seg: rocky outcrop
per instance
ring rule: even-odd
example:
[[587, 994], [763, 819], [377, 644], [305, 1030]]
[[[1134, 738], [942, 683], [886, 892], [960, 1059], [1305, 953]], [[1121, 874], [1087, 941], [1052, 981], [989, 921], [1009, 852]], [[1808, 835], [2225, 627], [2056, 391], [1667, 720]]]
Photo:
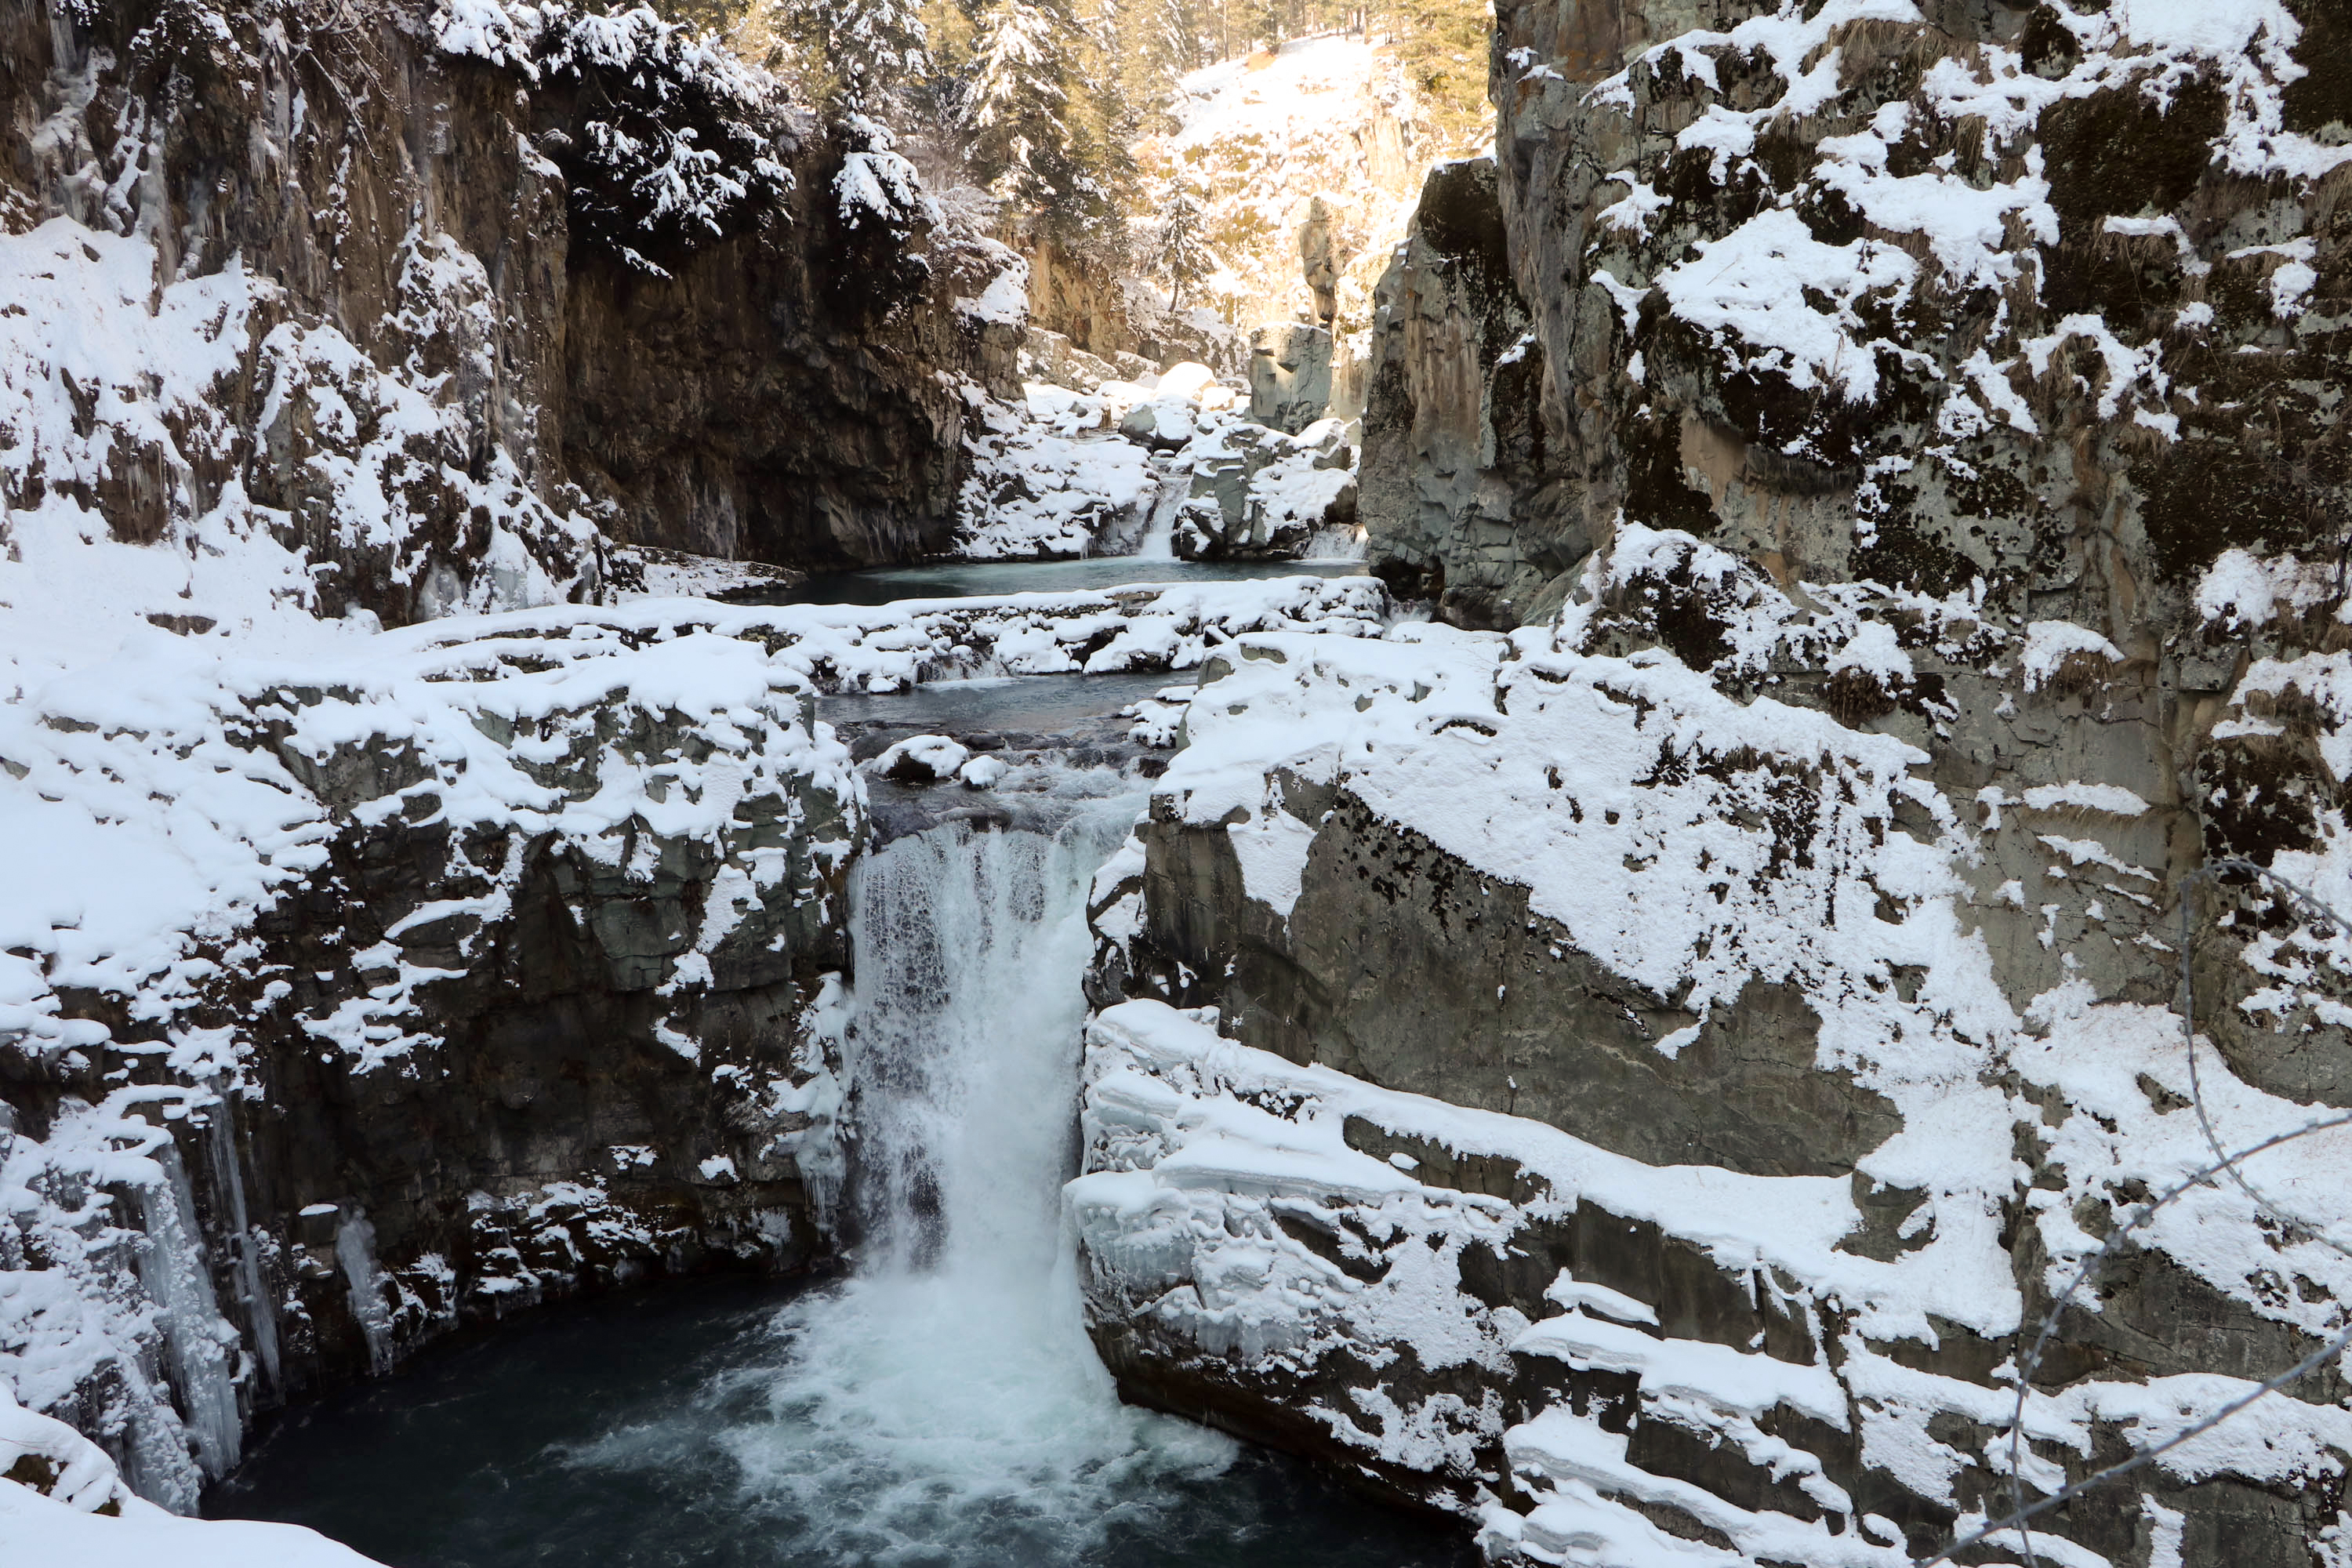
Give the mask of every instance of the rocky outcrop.
[[[978, 261], [928, 236], [910, 184], [902, 211], [877, 212], [838, 195], [888, 153], [841, 140], [787, 101], [781, 89], [642, 13], [589, 42], [572, 13], [415, 5], [354, 25], [331, 8], [294, 3], [219, 8], [188, 0], [91, 10], [19, 0], [0, 12], [0, 90], [14, 153], [0, 167], [6, 227], [18, 234], [53, 216], [151, 247], [152, 288], [208, 278], [243, 296], [219, 342], [236, 358], [205, 395], [207, 430], [121, 428], [114, 450], [70, 469], [121, 536], [144, 538], [233, 500], [339, 569], [321, 592], [396, 621], [516, 596], [487, 577], [486, 562], [525, 555], [550, 581], [540, 596], [601, 593], [599, 530], [620, 542], [823, 567], [901, 559], [941, 547], [961, 478], [961, 378], [1006, 380], [1012, 348], [952, 307]], [[626, 161], [664, 157], [699, 137], [674, 182]], [[68, 482], [56, 454], [38, 484]]]
[[1333, 402], [1334, 342], [1327, 328], [1297, 324], [1260, 330], [1253, 335], [1249, 370], [1251, 417], [1258, 423], [1293, 436], [1328, 415]]
[[1441, 165], [1430, 174], [1408, 239], [1383, 277], [1377, 295], [1362, 437], [1362, 510], [1372, 568], [1403, 597], [1436, 600], [1449, 619], [1473, 626], [1514, 626], [1536, 611], [1542, 584], [1580, 561], [1596, 542], [1590, 530], [1570, 522], [1544, 526], [1558, 508], [1542, 410], [1546, 359], [1511, 270], [1494, 163], [1481, 158]]
[[[1675, 11], [1530, 3], [1500, 6], [1494, 201], [1468, 166], [1440, 174], [1379, 323], [1362, 504], [1378, 568], [1464, 629], [1403, 628], [1379, 648], [1247, 638], [1195, 700], [1150, 821], [1102, 885], [1083, 1227], [1096, 1337], [1136, 1394], [1368, 1469], [1400, 1494], [1475, 1518], [1493, 1553], [1538, 1562], [1902, 1563], [1940, 1552], [2024, 1501], [2135, 1462], [2033, 1519], [2036, 1552], [2126, 1563], [2324, 1562], [2344, 1523], [2341, 1204], [2326, 1194], [2346, 1065], [2344, 691], [2335, 449], [2351, 120], [2324, 89], [2341, 27], [2316, 5], [2222, 5], [2178, 28], [2141, 8], [1721, 5]], [[2232, 1183], [2211, 1166], [2275, 1139]], [[2231, 1410], [2276, 1376], [2291, 1395]], [[1193, 1016], [1137, 1027], [1147, 1005]]]
[[102, 692], [51, 697], [41, 716], [59, 742], [14, 736], [5, 765], [61, 801], [86, 797], [100, 768], [175, 805], [181, 825], [153, 847], [159, 865], [218, 879], [211, 914], [162, 938], [173, 961], [153, 973], [137, 951], [77, 960], [52, 940], [31, 946], [36, 1001], [0, 1032], [1, 1156], [14, 1200], [0, 1254], [12, 1277], [7, 1371], [21, 1398], [101, 1440], [139, 1493], [184, 1510], [236, 1459], [243, 1418], [308, 1388], [388, 1366], [440, 1331], [561, 1295], [708, 1266], [804, 1268], [831, 1253], [827, 1197], [840, 1184], [829, 996], [847, 962], [845, 875], [866, 827], [845, 752], [811, 732], [803, 676], [771, 669], [756, 642], [572, 627], [376, 657], [341, 671], [243, 669], [210, 705], [151, 704], [142, 733], [108, 727]]
[[[2304, 1127], [2314, 1073], [2279, 1083], [2256, 1058], [2200, 1047], [2198, 1079], [2167, 1000], [2193, 818], [2138, 795], [2105, 755], [2042, 742], [1990, 788], [1954, 777], [1943, 731], [1979, 710], [2025, 735], [2135, 727], [2109, 661], [2054, 679], [2051, 628], [2007, 635], [1961, 611], [1891, 613], [1882, 589], [1800, 611], [1759, 568], [1691, 540], [1631, 528], [1558, 624], [1508, 637], [1408, 628], [1380, 643], [1252, 637], [1209, 670], [1145, 826], [1096, 887], [1097, 1005], [1192, 1008], [1181, 1049], [1121, 1024], [1090, 1044], [1087, 1175], [1075, 1187], [1097, 1342], [1133, 1395], [1370, 1472], [1400, 1496], [1470, 1514], [1495, 1552], [1545, 1561], [1579, 1540], [1607, 1563], [1649, 1562], [1676, 1535], [1757, 1562], [1907, 1561], [2006, 1510], [2011, 1365], [2050, 1321], [2024, 1409], [2041, 1492], [2127, 1457], [2330, 1343], [2340, 1258], [2304, 1229], [2335, 1212], [2310, 1182], [2339, 1155], [2303, 1140], [2248, 1193], [2143, 1206], [2210, 1161], [2196, 1100], [2231, 1149]], [[2220, 1448], [2174, 1451], [2125, 1489], [2095, 1489], [2035, 1527], [2113, 1561], [2222, 1560], [2300, 1564], [2334, 1514], [2347, 1458], [2340, 1373], [2323, 1364]], [[2202, 994], [2233, 995], [2333, 933], [2311, 925], [2236, 945], [2221, 927], [2199, 933]], [[2297, 1030], [2301, 1060], [2333, 1060], [2330, 1036]], [[2304, 1193], [2289, 1222], [2265, 1204]]]
[[1319, 531], [1353, 526], [1357, 502], [1354, 454], [1342, 426], [1326, 418], [1292, 436], [1248, 422], [1223, 422], [1205, 430], [1183, 449], [1190, 470], [1190, 494], [1175, 518], [1171, 544], [1177, 556], [1193, 560], [1294, 559], [1305, 555]]

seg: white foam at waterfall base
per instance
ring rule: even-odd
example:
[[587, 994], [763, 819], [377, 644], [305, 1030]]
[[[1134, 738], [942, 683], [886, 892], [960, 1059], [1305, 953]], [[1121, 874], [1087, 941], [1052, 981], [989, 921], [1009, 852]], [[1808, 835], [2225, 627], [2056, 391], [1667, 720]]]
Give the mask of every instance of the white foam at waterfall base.
[[1118, 1526], [1139, 1527], [1177, 1499], [1164, 1483], [1216, 1475], [1236, 1456], [1231, 1440], [1189, 1424], [1123, 1406], [1084, 1332], [1059, 1191], [1074, 1169], [1082, 972], [1090, 949], [1082, 908], [1092, 872], [1123, 837], [1136, 801], [1089, 802], [1057, 835], [973, 832], [958, 823], [894, 843], [864, 868], [852, 917], [858, 973], [847, 1053], [858, 1099], [860, 1206], [867, 1231], [854, 1279], [797, 1300], [773, 1319], [774, 1364], [713, 1379], [676, 1418], [614, 1434], [577, 1458], [632, 1470], [682, 1452], [718, 1421], [747, 1507], [769, 1516], [795, 1550], [837, 1563], [1049, 1565], [1075, 1562]]

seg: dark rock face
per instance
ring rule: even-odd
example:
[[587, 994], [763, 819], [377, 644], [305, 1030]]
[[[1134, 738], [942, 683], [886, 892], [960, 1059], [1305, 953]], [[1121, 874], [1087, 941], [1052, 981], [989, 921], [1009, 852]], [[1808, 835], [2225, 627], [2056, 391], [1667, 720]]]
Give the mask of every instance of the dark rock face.
[[1385, 823], [1350, 794], [1290, 788], [1286, 808], [1318, 828], [1297, 905], [1286, 919], [1247, 898], [1228, 834], [1161, 817], [1142, 828], [1144, 928], [1101, 993], [1160, 995], [1178, 1006], [1217, 1005], [1234, 1038], [1303, 1064], [1322, 1063], [1386, 1087], [1542, 1121], [1650, 1164], [1706, 1163], [1752, 1174], [1843, 1174], [1901, 1125], [1891, 1106], [1867, 1089], [1815, 1070], [1817, 1021], [1793, 988], [1754, 983], [1737, 1008], [1706, 1019], [1694, 1043], [1667, 1058], [1656, 1042], [1701, 1020], [1651, 998], [1584, 957], [1557, 922], [1529, 916], [1526, 889], [1479, 874], [1411, 830]]
[[1530, 557], [1560, 573], [1591, 551], [1595, 536], [1578, 521], [1546, 521], [1559, 510], [1549, 491], [1547, 437], [1541, 409], [1546, 359], [1510, 268], [1495, 164], [1484, 158], [1442, 165], [1430, 174], [1407, 245], [1380, 284], [1362, 441], [1361, 502], [1373, 570], [1402, 597], [1436, 599], [1450, 618], [1473, 626], [1514, 626], [1535, 610], [1538, 595], [1526, 578]]
[[958, 259], [950, 252], [867, 270], [874, 258], [831, 205], [832, 177], [821, 151], [776, 231], [701, 247], [668, 279], [653, 279], [597, 256], [576, 272], [565, 295], [562, 336], [568, 363], [567, 458], [584, 487], [616, 502], [619, 535], [646, 543], [824, 571], [906, 561], [948, 549], [962, 469], [963, 399], [934, 373], [944, 369], [996, 382], [1010, 378], [1011, 345], [952, 310]]

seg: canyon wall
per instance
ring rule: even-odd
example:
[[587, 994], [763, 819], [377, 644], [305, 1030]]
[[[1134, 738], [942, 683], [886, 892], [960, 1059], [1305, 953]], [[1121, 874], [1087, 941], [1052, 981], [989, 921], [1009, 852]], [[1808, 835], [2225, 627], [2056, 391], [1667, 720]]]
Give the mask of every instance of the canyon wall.
[[[12, 234], [58, 218], [152, 247], [153, 283], [234, 277], [251, 294], [238, 363], [206, 399], [215, 428], [201, 443], [176, 430], [96, 458], [83, 476], [116, 528], [155, 538], [172, 518], [211, 511], [224, 495], [281, 514], [339, 572], [324, 587], [396, 622], [497, 594], [475, 584], [492, 531], [509, 528], [576, 596], [601, 580], [590, 524], [612, 540], [819, 568], [903, 560], [942, 546], [961, 475], [961, 378], [1002, 381], [1011, 369], [1011, 336], [954, 308], [986, 284], [987, 258], [935, 237], [904, 163], [793, 104], [782, 88], [638, 10], [612, 21], [482, 5], [398, 6], [365, 18], [302, 3], [218, 7], [186, 0], [94, 9], [15, 0], [0, 15], [0, 96], [9, 129], [0, 206]], [[388, 513], [405, 547], [362, 544], [370, 509]]]
[[[1492, 1552], [1542, 1562], [1905, 1563], [2011, 1511], [2118, 1461], [2149, 1461], [2035, 1518], [2043, 1558], [2143, 1563], [2332, 1562], [2347, 1473], [2336, 1132], [2303, 1132], [2344, 1104], [2343, 924], [2286, 887], [2345, 901], [2341, 419], [2352, 133], [2336, 10], [2266, 0], [2188, 10], [1832, 0], [1824, 5], [1527, 4], [1498, 7], [1496, 163], [1439, 171], [1380, 298], [1361, 500], [1376, 570], [1453, 621], [1361, 647], [1246, 638], [1204, 684], [1147, 824], [1099, 887], [1087, 1174], [1074, 1189], [1097, 1341], [1131, 1394], [1357, 1468], [1396, 1494], [1473, 1517]], [[2187, 1429], [2309, 1358], [2292, 1389], [2200, 1436]], [[2274, 1137], [2238, 1183], [2199, 1172]]]

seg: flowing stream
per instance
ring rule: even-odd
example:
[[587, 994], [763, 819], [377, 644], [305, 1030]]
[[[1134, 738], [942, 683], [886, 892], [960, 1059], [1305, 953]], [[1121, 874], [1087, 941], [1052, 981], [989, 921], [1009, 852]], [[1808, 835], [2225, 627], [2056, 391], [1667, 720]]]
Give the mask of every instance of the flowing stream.
[[1252, 1451], [1202, 1427], [1121, 1405], [1085, 1332], [1058, 1192], [1075, 1164], [1085, 895], [1093, 871], [1124, 837], [1139, 798], [1075, 790], [1052, 831], [983, 831], [957, 821], [894, 842], [865, 863], [853, 896], [857, 977], [846, 1051], [859, 1133], [855, 1195], [864, 1239], [846, 1281], [789, 1295], [709, 1287], [603, 1304], [436, 1357], [283, 1425], [215, 1501], [213, 1512], [307, 1522], [400, 1568], [903, 1565], [912, 1568], [1423, 1568], [1474, 1561], [1463, 1534], [1362, 1505], [1295, 1463]]

